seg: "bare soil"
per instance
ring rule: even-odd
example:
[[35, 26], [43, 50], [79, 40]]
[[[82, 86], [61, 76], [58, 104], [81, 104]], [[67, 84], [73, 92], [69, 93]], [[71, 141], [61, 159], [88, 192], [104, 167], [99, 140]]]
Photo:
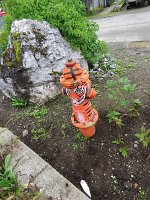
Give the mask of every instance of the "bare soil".
[[[143, 48], [142, 50], [136, 47], [128, 48], [121, 45], [117, 46], [111, 43], [110, 48], [111, 54], [117, 58], [123, 66], [128, 66], [132, 64], [132, 68], [128, 70], [127, 76], [131, 81], [137, 85], [136, 91], [132, 98], [139, 98], [142, 102], [142, 107], [140, 108], [138, 117], [132, 117], [126, 116], [123, 118], [125, 126], [119, 128], [113, 124], [109, 124], [106, 116], [109, 110], [109, 106], [107, 100], [105, 90], [105, 80], [98, 82], [93, 82], [99, 94], [93, 102], [93, 106], [99, 111], [99, 120], [96, 126], [96, 133], [92, 138], [88, 139], [81, 137], [77, 129], [71, 124], [70, 117], [72, 112], [69, 100], [61, 95], [50, 101], [43, 106], [48, 110], [48, 114], [39, 118], [34, 118], [29, 115], [30, 111], [35, 109], [33, 104], [25, 108], [16, 109], [11, 106], [11, 102], [8, 98], [3, 98], [3, 94], [0, 92], [0, 126], [8, 127], [15, 134], [26, 144], [82, 191], [80, 184], [80, 180], [83, 179], [88, 183], [92, 196], [92, 200], [139, 200], [141, 199], [150, 200], [150, 148], [144, 148], [142, 145], [134, 135], [134, 134], [140, 132], [141, 125], [144, 125], [146, 129], [150, 128], [150, 85], [149, 81], [150, 73], [150, 52], [145, 55]], [[126, 146], [129, 150], [127, 158], [124, 158], [119, 152], [119, 147]], [[120, 137], [122, 137], [125, 143], [117, 145], [111, 142]], [[36, 138], [35, 133], [41, 128], [46, 131], [41, 133], [41, 138]], [[23, 135], [24, 130], [28, 131], [27, 136]]]

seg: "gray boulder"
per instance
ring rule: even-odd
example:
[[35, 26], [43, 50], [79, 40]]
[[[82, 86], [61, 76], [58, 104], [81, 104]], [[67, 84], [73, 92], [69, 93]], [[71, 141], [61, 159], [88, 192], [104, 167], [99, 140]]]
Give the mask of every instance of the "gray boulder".
[[55, 76], [52, 76], [53, 72], [62, 72], [66, 61], [71, 58], [76, 60], [82, 67], [87, 69], [87, 63], [79, 51], [73, 51], [69, 44], [65, 40], [61, 35], [58, 29], [51, 28], [47, 22], [39, 22], [35, 20], [30, 20], [25, 19], [18, 21], [14, 21], [11, 27], [11, 33], [9, 39], [8, 47], [3, 54], [0, 67], [0, 88], [7, 97], [11, 98], [15, 96], [29, 100], [31, 102], [38, 102], [42, 103], [48, 98], [53, 97], [56, 93], [60, 92], [59, 84]]

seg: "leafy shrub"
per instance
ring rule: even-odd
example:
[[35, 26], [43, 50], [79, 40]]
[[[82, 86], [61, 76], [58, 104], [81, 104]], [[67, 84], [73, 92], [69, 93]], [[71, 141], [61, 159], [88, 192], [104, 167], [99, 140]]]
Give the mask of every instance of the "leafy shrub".
[[[99, 41], [96, 32], [98, 30], [98, 26], [95, 22], [90, 22], [86, 17], [85, 7], [80, 0], [51, 0], [11, 0], [5, 0], [5, 9], [7, 14], [4, 18], [4, 26], [2, 34], [9, 31], [12, 20], [21, 19], [25, 18], [36, 19], [41, 21], [45, 20], [53, 27], [57, 27], [60, 31], [64, 38], [76, 49], [80, 49], [85, 58], [86, 59], [91, 62], [94, 63], [100, 59], [103, 54], [107, 53], [107, 45], [103, 41]], [[6, 46], [6, 40], [4, 39], [0, 42], [2, 47]], [[9, 19], [11, 15], [11, 20]], [[8, 37], [8, 35], [5, 36]]]

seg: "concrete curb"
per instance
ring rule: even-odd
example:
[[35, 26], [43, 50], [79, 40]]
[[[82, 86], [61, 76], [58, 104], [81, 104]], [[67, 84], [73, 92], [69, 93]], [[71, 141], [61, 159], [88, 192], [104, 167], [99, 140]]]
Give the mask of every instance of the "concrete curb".
[[27, 184], [29, 179], [29, 176], [32, 175], [33, 179], [33, 183], [36, 184], [37, 188], [39, 189], [43, 189], [43, 192], [40, 198], [40, 200], [49, 200], [50, 198], [60, 200], [91, 200], [79, 190], [71, 183], [59, 173], [56, 170], [40, 157], [33, 151], [22, 142], [12, 133], [7, 129], [5, 128], [1, 128], [0, 126], [0, 143], [5, 146], [9, 146], [13, 147], [12, 150], [12, 154], [11, 165], [14, 167], [19, 179], [22, 184]]

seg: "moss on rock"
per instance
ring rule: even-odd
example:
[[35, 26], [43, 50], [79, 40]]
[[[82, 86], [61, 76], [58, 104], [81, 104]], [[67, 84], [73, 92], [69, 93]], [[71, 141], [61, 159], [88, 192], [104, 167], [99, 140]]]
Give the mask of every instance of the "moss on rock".
[[21, 55], [22, 54], [21, 43], [19, 39], [19, 32], [13, 32], [11, 35], [13, 44], [13, 48], [8, 48], [4, 51], [2, 55], [3, 59], [4, 66], [5, 64], [8, 67], [20, 67], [22, 62]]
[[21, 45], [20, 41], [16, 40], [13, 42], [15, 54], [16, 60], [16, 62], [21, 63]]

